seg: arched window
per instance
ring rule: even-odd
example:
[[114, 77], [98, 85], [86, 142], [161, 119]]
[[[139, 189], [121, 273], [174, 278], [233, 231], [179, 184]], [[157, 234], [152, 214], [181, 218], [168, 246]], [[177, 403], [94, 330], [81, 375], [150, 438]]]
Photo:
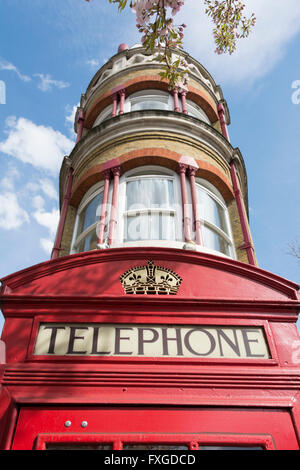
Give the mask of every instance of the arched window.
[[[152, 110], [157, 110], [174, 111], [174, 98], [170, 93], [156, 89], [144, 89], [128, 96], [125, 100], [123, 112], [126, 113], [133, 111]], [[201, 107], [191, 100], [187, 99], [186, 102], [186, 106], [187, 114], [197, 118], [211, 125], [211, 123], [207, 115]], [[103, 109], [95, 120], [93, 127], [97, 126], [106, 120], [112, 118], [113, 104], [110, 104]], [[178, 102], [180, 112], [183, 111], [181, 99], [179, 95]], [[116, 115], [118, 115], [120, 108], [120, 102], [118, 101], [116, 109]]]
[[120, 181], [120, 208], [119, 212], [120, 216], [119, 238], [120, 242], [127, 243], [145, 241], [155, 241], [159, 240], [166, 241], [174, 241], [182, 239], [178, 224], [180, 207], [178, 203], [179, 199], [178, 176], [172, 171], [159, 167], [143, 167], [127, 173]]
[[[112, 116], [113, 106], [114, 105], [110, 104], [102, 110], [96, 119], [93, 125], [93, 127], [94, 127], [100, 124], [104, 121], [111, 118]], [[118, 111], [119, 109], [119, 105], [117, 110]]]
[[154, 89], [146, 89], [129, 95], [125, 102], [125, 112], [144, 110], [156, 110], [154, 109], [163, 110], [173, 110], [173, 101], [172, 96], [168, 93], [160, 90]]
[[103, 196], [103, 183], [93, 186], [86, 194], [83, 199], [78, 208], [74, 231], [72, 246], [72, 252], [82, 252], [91, 250], [97, 248], [97, 225], [99, 220]]
[[209, 124], [211, 124], [211, 123], [208, 117], [201, 107], [194, 102], [188, 99], [186, 101], [186, 106], [188, 114]]
[[203, 245], [208, 248], [226, 255], [232, 257], [234, 256], [234, 252], [228, 211], [224, 201], [220, 193], [210, 184], [202, 180], [198, 180], [196, 184], [197, 196], [197, 202], [199, 210], [200, 218], [202, 222], [202, 231]]

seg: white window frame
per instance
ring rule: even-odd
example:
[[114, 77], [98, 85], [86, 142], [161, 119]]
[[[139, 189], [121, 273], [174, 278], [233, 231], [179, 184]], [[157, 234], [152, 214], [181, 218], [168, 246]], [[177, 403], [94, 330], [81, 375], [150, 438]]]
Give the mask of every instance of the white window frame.
[[[77, 209], [77, 212], [74, 227], [72, 240], [70, 254], [78, 253], [78, 247], [83, 239], [87, 237], [92, 231], [96, 229], [98, 221], [88, 227], [82, 232], [77, 236], [78, 225], [80, 216], [81, 213], [92, 200], [103, 191], [104, 187], [104, 181], [100, 181], [102, 182], [97, 183], [91, 187], [83, 197]], [[100, 219], [100, 213], [99, 216]]]
[[[173, 111], [174, 105], [173, 98], [171, 94], [165, 91], [157, 89], [144, 89], [134, 93], [130, 95], [126, 98], [125, 103], [124, 112], [131, 112], [132, 104], [142, 101], [144, 98], [144, 101], [155, 100], [155, 98], [163, 98], [168, 108], [164, 111]], [[153, 109], [154, 111], [157, 109]]]
[[[187, 99], [186, 100], [186, 104], [188, 115], [192, 116], [205, 122], [210, 125], [211, 125], [210, 119], [208, 117], [204, 110], [197, 104], [191, 100]], [[192, 108], [196, 115], [197, 116], [194, 116], [188, 111]], [[181, 105], [181, 110], [182, 108], [182, 103], [180, 99]]]
[[[120, 246], [163, 246], [182, 247], [183, 241], [182, 218], [181, 195], [180, 182], [179, 175], [173, 171], [164, 167], [158, 166], [148, 166], [138, 167], [133, 170], [131, 170], [121, 176], [119, 187], [118, 222], [117, 238], [116, 243]], [[174, 209], [155, 208], [153, 209], [148, 208], [144, 210], [145, 213], [153, 212], [170, 214], [174, 214], [175, 236], [175, 240], [146, 240], [124, 241], [125, 231], [125, 219], [128, 213], [139, 213], [143, 212], [142, 208], [130, 211], [126, 211], [126, 188], [127, 182], [142, 179], [149, 179], [154, 177], [163, 178], [173, 181], [174, 197]]]
[[[165, 104], [167, 104], [167, 109], [164, 111], [174, 111], [174, 99], [173, 95], [165, 91], [157, 89], [144, 89], [130, 95], [125, 99], [124, 108], [124, 113], [128, 113], [131, 112], [133, 102], [138, 102], [143, 100], [143, 99], [148, 101], [160, 97]], [[191, 100], [186, 99], [187, 114], [211, 125], [210, 120], [205, 112], [201, 107]], [[94, 128], [106, 120], [110, 119], [112, 115], [113, 108], [113, 104], [111, 103], [103, 109], [97, 117], [93, 125]], [[181, 113], [182, 111], [182, 100], [179, 95], [178, 101]], [[120, 107], [120, 103], [118, 99], [116, 115], [118, 115]], [[188, 110], [192, 108], [196, 115], [197, 116], [193, 116]], [[153, 109], [154, 112], [157, 109]]]
[[211, 249], [208, 247], [204, 246], [205, 249], [210, 250], [216, 253], [220, 253], [225, 256], [229, 256], [231, 258], [236, 259], [236, 255], [234, 245], [233, 237], [228, 209], [224, 200], [221, 194], [212, 184], [205, 180], [196, 177], [196, 186], [200, 186], [202, 190], [206, 191], [210, 197], [212, 197], [224, 210], [225, 221], [228, 233], [224, 232], [221, 228], [209, 221], [203, 218], [200, 209], [199, 211], [200, 219], [202, 225], [206, 226], [223, 238], [227, 242], [229, 246], [229, 255], [216, 250]]
[[[93, 127], [96, 127], [97, 126], [106, 120], [110, 119], [112, 117], [113, 105], [112, 103], [111, 103], [103, 109], [97, 117], [93, 125]], [[119, 112], [120, 106], [120, 104], [118, 100], [116, 111], [116, 116]]]

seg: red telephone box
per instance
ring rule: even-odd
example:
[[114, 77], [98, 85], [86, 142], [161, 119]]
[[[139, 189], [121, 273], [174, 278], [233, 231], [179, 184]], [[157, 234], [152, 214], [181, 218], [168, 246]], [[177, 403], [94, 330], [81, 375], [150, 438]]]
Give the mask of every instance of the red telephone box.
[[298, 287], [293, 283], [256, 267], [218, 256], [181, 250], [149, 247], [92, 251], [60, 258], [37, 265], [2, 279], [1, 306], [5, 319], [2, 339], [6, 347], [6, 357], [1, 366], [1, 398], [0, 403], [1, 449], [112, 449], [116, 450], [159, 449], [195, 450], [208, 449], [299, 449], [299, 430], [300, 340], [296, 325], [299, 306]]

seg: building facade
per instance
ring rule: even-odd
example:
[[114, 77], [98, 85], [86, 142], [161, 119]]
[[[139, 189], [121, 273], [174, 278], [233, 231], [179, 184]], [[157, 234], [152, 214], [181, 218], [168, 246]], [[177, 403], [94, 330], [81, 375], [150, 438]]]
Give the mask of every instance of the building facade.
[[0, 441], [3, 449], [217, 449], [299, 449], [300, 435], [299, 389], [300, 383], [299, 334], [296, 325], [300, 303], [297, 284], [258, 268], [248, 220], [247, 176], [242, 154], [230, 144], [227, 127], [230, 123], [229, 111], [221, 89], [201, 64], [184, 52], [191, 73], [188, 93], [171, 92], [159, 75], [160, 65], [156, 57], [148, 54], [138, 45], [131, 48], [122, 43], [117, 53], [95, 74], [81, 100], [75, 119], [76, 144], [70, 155], [63, 159], [60, 175], [60, 202], [61, 214], [51, 259], [1, 279], [1, 306], [5, 319], [1, 342]]

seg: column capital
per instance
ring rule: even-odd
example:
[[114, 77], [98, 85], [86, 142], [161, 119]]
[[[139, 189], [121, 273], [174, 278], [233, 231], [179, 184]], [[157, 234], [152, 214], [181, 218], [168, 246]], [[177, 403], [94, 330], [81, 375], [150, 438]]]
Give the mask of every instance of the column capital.
[[111, 175], [110, 170], [111, 169], [106, 169], [108, 170], [103, 170], [102, 173], [104, 177], [104, 179], [110, 179], [110, 173]]
[[188, 167], [189, 173], [189, 175], [192, 176], [196, 176], [197, 168], [192, 166], [191, 166]]
[[126, 90], [127, 89], [123, 88], [118, 91], [118, 92], [120, 96], [126, 96]]
[[181, 163], [179, 161], [178, 165], [180, 174], [181, 173], [186, 173], [189, 168], [189, 166], [187, 164]]
[[121, 171], [121, 167], [120, 166], [116, 166], [116, 167], [111, 168], [111, 172], [112, 172], [114, 176], [120, 176]]

